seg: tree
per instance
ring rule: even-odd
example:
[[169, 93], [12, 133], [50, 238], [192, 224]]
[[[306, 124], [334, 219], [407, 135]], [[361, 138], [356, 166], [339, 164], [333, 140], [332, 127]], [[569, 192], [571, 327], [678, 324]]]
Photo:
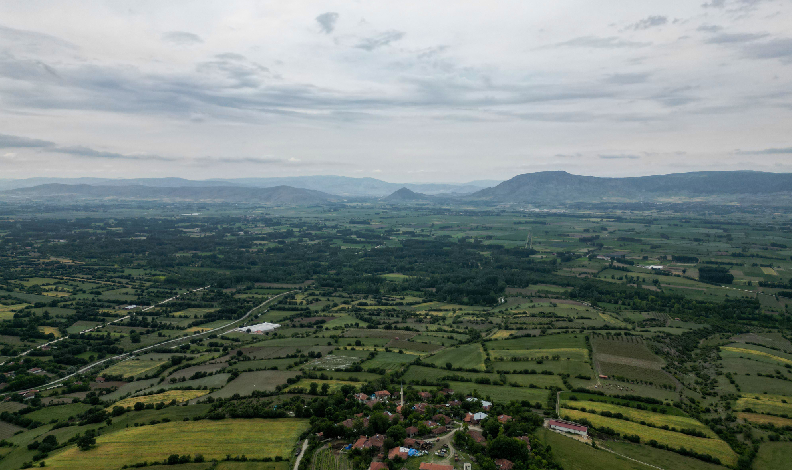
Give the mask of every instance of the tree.
[[309, 394], [313, 395], [317, 395], [318, 393], [318, 385], [316, 382], [312, 382], [310, 383]]
[[397, 424], [397, 425], [392, 426], [387, 430], [386, 435], [391, 438], [395, 441], [400, 445], [406, 437], [406, 432], [403, 426]]
[[145, 404], [142, 402], [136, 402], [134, 406], [134, 410], [137, 411], [141, 411], [145, 408]]
[[329, 384], [325, 383], [323, 383], [321, 387], [321, 394], [324, 395], [328, 395], [330, 387]]
[[92, 429], [86, 431], [84, 435], [78, 438], [76, 442], [79, 449], [83, 451], [86, 451], [96, 444], [96, 431]]

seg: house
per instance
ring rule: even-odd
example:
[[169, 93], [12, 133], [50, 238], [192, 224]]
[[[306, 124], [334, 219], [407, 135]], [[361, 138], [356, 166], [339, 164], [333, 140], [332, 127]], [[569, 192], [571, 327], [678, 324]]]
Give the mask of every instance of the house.
[[554, 420], [550, 419], [552, 420], [548, 420], [548, 427], [551, 429], [562, 432], [575, 434], [583, 436], [587, 436], [587, 427], [576, 423], [560, 420]]
[[409, 448], [405, 447], [394, 447], [389, 451], [388, 455], [388, 459], [392, 460], [399, 456], [402, 460], [406, 460], [409, 456]]
[[34, 374], [38, 374], [44, 371], [43, 370], [43, 369], [36, 367], [28, 370], [29, 373]]
[[423, 391], [418, 393], [419, 397], [423, 400], [427, 400], [431, 399], [432, 396], [430, 392], [427, 392]]
[[367, 401], [369, 397], [365, 394], [363, 393], [359, 393], [354, 395], [354, 398], [358, 400], [359, 402], [363, 402]]
[[512, 418], [511, 416], [504, 414], [500, 415], [497, 418], [500, 423], [505, 423], [511, 420]]
[[433, 429], [432, 430], [432, 434], [436, 436], [443, 434], [447, 431], [447, 428], [444, 426], [440, 426]]
[[473, 421], [473, 414], [468, 412], [465, 416], [463, 420], [466, 423], [472, 423]]
[[486, 446], [487, 442], [486, 439], [481, 432], [473, 430], [469, 431], [468, 430], [468, 435], [476, 442], [481, 445]]
[[96, 380], [97, 383], [103, 383], [107, 380], [103, 377], [97, 377]]
[[360, 436], [360, 438], [353, 444], [353, 448], [358, 449], [378, 448], [382, 448], [384, 444], [385, 437], [378, 434], [369, 438], [365, 436]]
[[125, 306], [124, 309], [129, 310], [131, 310], [137, 308], [138, 306], [134, 304], [132, 304]]
[[419, 431], [417, 427], [413, 426], [412, 426], [405, 428], [406, 434], [408, 437], [412, 437], [416, 435], [418, 432]]
[[381, 390], [374, 393], [375, 397], [379, 400], [383, 400], [387, 401], [390, 397], [391, 395], [389, 391], [385, 390]]
[[429, 406], [427, 403], [418, 403], [412, 408], [415, 410], [420, 413], [424, 413]]
[[454, 467], [451, 465], [445, 465], [426, 462], [422, 462], [419, 467], [419, 470], [454, 470]]
[[372, 461], [369, 467], [369, 470], [388, 470], [388, 469], [387, 465], [383, 462], [376, 462]]
[[479, 422], [487, 418], [489, 416], [485, 413], [481, 412], [476, 412], [478, 413], [473, 414], [473, 422]]
[[487, 411], [491, 408], [492, 404], [491, 402], [473, 397], [468, 397], [467, 399], [466, 397], [466, 401], [471, 402], [479, 402], [484, 410]]
[[608, 376], [607, 375], [599, 374], [599, 378], [604, 379], [608, 379]]
[[452, 400], [447, 403], [447, 406], [461, 406], [461, 401], [457, 400]]
[[404, 441], [404, 446], [411, 448], [415, 447], [417, 442], [415, 439], [411, 438], [405, 438]]
[[530, 440], [528, 436], [519, 436], [521, 437], [517, 437], [517, 439], [522, 441], [525, 442], [529, 451], [531, 450]]
[[439, 425], [437, 423], [430, 420], [429, 420], [422, 423], [427, 426], [425, 427], [432, 428]]
[[501, 470], [510, 470], [514, 467], [514, 463], [506, 459], [495, 459], [495, 465]]
[[447, 425], [453, 420], [449, 417], [445, 415], [441, 414], [437, 414], [432, 417], [433, 420], [438, 422], [439, 423], [443, 423]]

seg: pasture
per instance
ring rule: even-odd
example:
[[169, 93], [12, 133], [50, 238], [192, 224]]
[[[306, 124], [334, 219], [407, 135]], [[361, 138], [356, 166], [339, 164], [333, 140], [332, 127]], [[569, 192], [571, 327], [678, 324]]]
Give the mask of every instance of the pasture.
[[125, 378], [129, 377], [133, 377], [144, 374], [147, 372], [152, 371], [167, 362], [165, 359], [151, 359], [147, 360], [137, 359], [130, 359], [114, 364], [102, 372], [106, 375], [119, 375]]
[[470, 368], [484, 371], [484, 353], [480, 344], [475, 343], [473, 344], [467, 344], [462, 346], [445, 349], [426, 359], [426, 362], [437, 365], [444, 368], [449, 362], [453, 367]]

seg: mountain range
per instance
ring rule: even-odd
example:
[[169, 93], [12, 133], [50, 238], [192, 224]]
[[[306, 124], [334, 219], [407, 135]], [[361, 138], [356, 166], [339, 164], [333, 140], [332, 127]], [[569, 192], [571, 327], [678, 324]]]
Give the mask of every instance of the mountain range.
[[[246, 178], [230, 180], [208, 180], [200, 181], [177, 178], [113, 179], [91, 178], [64, 179], [34, 178], [23, 180], [0, 180], [0, 200], [30, 200], [121, 199], [188, 201], [214, 201], [306, 205], [348, 200], [375, 201], [386, 204], [526, 204], [549, 205], [579, 202], [627, 202], [631, 201], [660, 202], [684, 201], [777, 203], [783, 205], [792, 205], [792, 174], [745, 171], [696, 172], [637, 177], [599, 177], [575, 175], [562, 171], [550, 171], [518, 175], [504, 182], [479, 181], [462, 184], [415, 184], [401, 185], [370, 178], [356, 178], [337, 176], [319, 176], [284, 178]], [[481, 186], [492, 182], [491, 187]]]

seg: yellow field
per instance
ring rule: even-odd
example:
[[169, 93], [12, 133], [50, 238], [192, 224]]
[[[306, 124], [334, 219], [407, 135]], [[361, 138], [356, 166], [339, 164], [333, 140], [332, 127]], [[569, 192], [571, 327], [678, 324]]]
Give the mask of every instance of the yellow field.
[[351, 385], [357, 389], [361, 384], [357, 382], [344, 381], [340, 380], [321, 380], [305, 379], [301, 379], [300, 381], [294, 384], [284, 391], [288, 392], [295, 388], [303, 388], [307, 392], [310, 388], [310, 384], [313, 382], [317, 383], [318, 387], [320, 391], [323, 384], [327, 383], [330, 388], [330, 393], [332, 393], [339, 389], [344, 385]]
[[792, 364], [792, 360], [781, 357], [765, 352], [751, 349], [732, 347], [726, 346], [722, 346], [721, 349], [727, 351], [745, 354], [750, 354], [754, 355], [768, 358], [773, 360], [787, 364]]
[[131, 359], [116, 364], [110, 367], [103, 372], [106, 375], [121, 375], [124, 377], [130, 377], [138, 375], [151, 370], [155, 369], [166, 362], [165, 360], [147, 360]]
[[48, 334], [52, 333], [56, 338], [60, 337], [61, 335], [58, 329], [54, 327], [48, 326], [39, 326], [38, 328], [42, 333], [47, 334]]
[[258, 458], [281, 456], [288, 460], [300, 434], [308, 428], [308, 420], [294, 419], [267, 420], [263, 419], [228, 419], [219, 421], [206, 420], [174, 422], [128, 428], [98, 437], [96, 447], [88, 451], [81, 451], [73, 447], [46, 459], [47, 467], [62, 469], [103, 470], [146, 461], [166, 460], [170, 454], [191, 455], [202, 454], [206, 460], [222, 459], [227, 455], [245, 455], [249, 458]]
[[185, 330], [183, 331], [186, 333], [193, 333], [209, 331], [211, 328], [196, 326], [197, 327], [192, 327]]
[[18, 304], [16, 305], [0, 305], [0, 320], [5, 320], [12, 319], [14, 314], [19, 310], [29, 304]]
[[751, 413], [739, 412], [741, 413], [736, 413], [736, 416], [747, 421], [760, 424], [772, 424], [778, 427], [788, 426], [792, 426], [792, 419], [783, 418], [774, 416]]
[[490, 337], [492, 339], [502, 339], [507, 338], [516, 332], [518, 330], [498, 330], [495, 334]]
[[189, 308], [172, 314], [175, 316], [181, 317], [184, 316], [192, 317], [195, 315], [202, 317], [206, 314], [218, 310], [214, 308]]
[[776, 276], [778, 275], [774, 268], [768, 267], [761, 267], [762, 272], [767, 275], [772, 275]]
[[640, 436], [643, 443], [653, 439], [660, 443], [675, 448], [685, 447], [698, 453], [708, 454], [719, 459], [723, 464], [734, 465], [737, 460], [737, 456], [727, 443], [719, 439], [701, 438], [641, 425], [636, 423], [573, 410], [562, 410], [562, 417], [572, 420], [586, 419], [595, 426], [611, 428], [622, 434], [635, 435]]
[[610, 323], [619, 326], [625, 326], [625, 323], [609, 314], [600, 312], [599, 315], [602, 319], [608, 323]]
[[[747, 395], [740, 398], [736, 401], [735, 410], [743, 410], [749, 408], [753, 411], [759, 413], [788, 414], [792, 414], [792, 397], [773, 395]], [[787, 401], [788, 403], [781, 402], [783, 400]]]
[[151, 395], [126, 398], [115, 403], [106, 409], [111, 410], [114, 406], [133, 407], [138, 401], [147, 404], [151, 403], [154, 404], [161, 402], [168, 404], [173, 400], [175, 400], [179, 403], [203, 396], [211, 392], [208, 390], [170, 390], [162, 393]]
[[593, 410], [597, 412], [606, 411], [613, 413], [620, 413], [635, 423], [645, 422], [657, 426], [667, 425], [678, 430], [687, 429], [694, 429], [702, 432], [710, 437], [717, 438], [717, 435], [708, 427], [702, 423], [692, 418], [688, 417], [670, 415], [631, 408], [608, 403], [585, 401], [577, 401], [563, 400], [560, 407], [566, 407], [571, 406], [577, 408], [585, 407], [589, 411]]

